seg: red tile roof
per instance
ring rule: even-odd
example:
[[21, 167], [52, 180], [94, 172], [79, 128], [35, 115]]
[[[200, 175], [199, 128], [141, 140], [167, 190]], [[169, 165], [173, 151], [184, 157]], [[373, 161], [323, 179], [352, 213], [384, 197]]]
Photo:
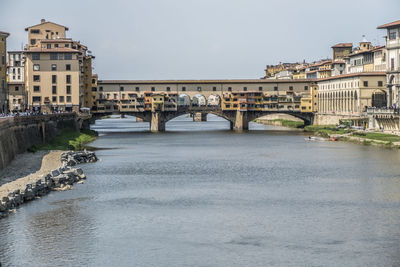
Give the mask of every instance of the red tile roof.
[[395, 26], [399, 26], [400, 24], [400, 20], [398, 20], [396, 21], [382, 25], [377, 27], [377, 29], [381, 29], [390, 28]]
[[331, 47], [332, 48], [336, 48], [347, 47], [351, 47], [354, 45], [351, 43], [340, 43], [338, 44], [337, 44]]
[[0, 31], [0, 34], [3, 35], [9, 36], [10, 34], [6, 32]]
[[45, 48], [40, 48], [34, 47], [24, 51], [26, 53], [36, 53], [40, 52], [44, 53], [49, 52], [64, 52], [79, 53], [80, 51], [75, 49], [69, 48], [53, 48], [49, 49]]
[[318, 79], [318, 82], [323, 81], [338, 79], [351, 77], [362, 76], [386, 76], [386, 72], [359, 72], [361, 73], [356, 73], [344, 74], [336, 76], [332, 76], [332, 77]]

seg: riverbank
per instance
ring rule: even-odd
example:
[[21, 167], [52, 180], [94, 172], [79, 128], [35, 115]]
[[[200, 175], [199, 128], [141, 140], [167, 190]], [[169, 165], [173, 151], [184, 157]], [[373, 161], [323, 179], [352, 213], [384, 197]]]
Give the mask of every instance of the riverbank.
[[73, 129], [64, 129], [60, 134], [53, 138], [50, 142], [32, 146], [27, 151], [34, 152], [45, 150], [82, 150], [86, 148], [86, 144], [90, 143], [97, 139], [98, 135], [96, 131], [90, 130], [85, 130], [77, 131]]
[[304, 127], [304, 131], [308, 133], [337, 141], [344, 141], [356, 143], [366, 145], [374, 145], [389, 148], [395, 148], [400, 149], [400, 136], [397, 135], [371, 131], [365, 130], [355, 130], [348, 128], [339, 128], [333, 125], [319, 126], [313, 125]]
[[279, 126], [285, 127], [293, 129], [300, 129], [300, 130], [304, 127], [304, 123], [301, 119], [295, 118], [292, 116], [284, 114], [272, 114], [270, 115], [264, 116], [259, 118], [255, 120], [255, 122], [266, 125]]
[[81, 163], [96, 162], [97, 158], [94, 152], [80, 151], [76, 152], [70, 151], [65, 152], [61, 151], [51, 151], [43, 157], [40, 170], [24, 177], [0, 186], [0, 218], [7, 216], [10, 212], [14, 211], [17, 207], [25, 202], [35, 199], [49, 193], [51, 191], [62, 191], [72, 189], [72, 184], [80, 182], [87, 177], [80, 168], [71, 167]]

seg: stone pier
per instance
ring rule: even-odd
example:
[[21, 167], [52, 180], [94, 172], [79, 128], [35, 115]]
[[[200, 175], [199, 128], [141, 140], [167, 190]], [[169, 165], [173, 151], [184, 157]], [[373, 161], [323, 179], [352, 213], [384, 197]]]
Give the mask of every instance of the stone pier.
[[239, 111], [239, 109], [236, 113], [235, 119], [234, 123], [231, 123], [231, 129], [238, 131], [248, 130], [248, 126], [249, 122], [247, 116], [247, 112]]
[[160, 132], [165, 131], [165, 119], [162, 113], [160, 112], [152, 112], [151, 116], [150, 129], [151, 132]]
[[193, 116], [193, 122], [203, 122], [207, 121], [207, 113], [203, 113], [199, 112], [200, 113], [195, 113]]

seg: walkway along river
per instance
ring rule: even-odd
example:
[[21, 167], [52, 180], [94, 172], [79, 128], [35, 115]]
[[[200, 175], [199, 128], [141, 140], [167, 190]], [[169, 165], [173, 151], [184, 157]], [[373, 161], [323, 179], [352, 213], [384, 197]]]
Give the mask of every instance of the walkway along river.
[[182, 117], [167, 123], [167, 133], [148, 134], [148, 123], [134, 123], [132, 118], [99, 120], [93, 127], [101, 135], [92, 145], [106, 149], [95, 151], [100, 161], [80, 166], [88, 178], [85, 183], [70, 191], [53, 193], [22, 206], [17, 212], [0, 221], [0, 262], [5, 266], [111, 266], [378, 266], [400, 266], [400, 151], [340, 142], [306, 142], [302, 133], [282, 130], [269, 126], [250, 124], [254, 131], [239, 133], [229, 131], [229, 122], [211, 116], [208, 122], [193, 123]]

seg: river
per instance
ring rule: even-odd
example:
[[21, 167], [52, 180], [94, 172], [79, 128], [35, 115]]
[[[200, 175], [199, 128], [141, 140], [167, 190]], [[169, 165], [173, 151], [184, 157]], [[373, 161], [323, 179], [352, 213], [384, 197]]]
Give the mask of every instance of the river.
[[167, 133], [153, 134], [148, 132], [148, 123], [135, 123], [132, 118], [121, 119], [115, 118], [97, 121], [93, 127], [101, 136], [92, 145], [101, 149], [96, 152], [101, 161], [81, 166], [88, 178], [83, 185], [74, 185], [74, 191], [53, 192], [39, 200], [25, 204], [15, 213], [0, 221], [0, 262], [5, 266], [400, 266], [400, 151], [340, 142], [307, 142], [303, 133], [250, 123], [250, 132], [238, 133], [229, 131], [229, 122], [209, 115], [209, 122], [191, 122], [189, 118], [182, 117], [167, 123]]

